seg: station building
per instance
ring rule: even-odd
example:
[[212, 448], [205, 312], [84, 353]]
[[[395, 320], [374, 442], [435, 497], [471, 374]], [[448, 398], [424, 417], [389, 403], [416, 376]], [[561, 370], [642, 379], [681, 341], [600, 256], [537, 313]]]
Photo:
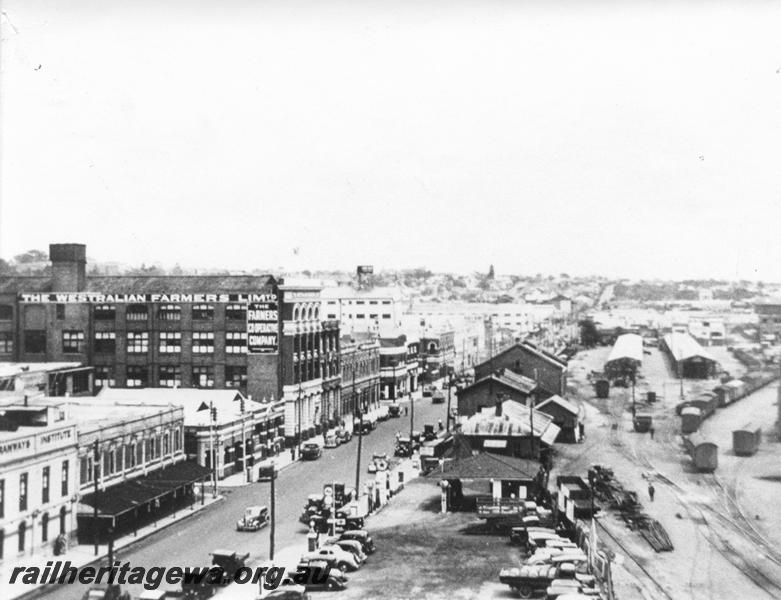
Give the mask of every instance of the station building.
[[172, 387], [237, 390], [261, 402], [285, 401], [285, 442], [292, 446], [298, 439], [311, 437], [326, 421], [333, 420], [340, 406], [339, 321], [322, 319], [320, 285], [311, 281], [286, 281], [270, 276], [86, 276], [86, 247], [81, 244], [51, 244], [52, 277], [7, 277], [0, 280], [0, 361], [31, 362], [77, 362], [94, 367], [94, 387], [142, 388], [147, 387]]

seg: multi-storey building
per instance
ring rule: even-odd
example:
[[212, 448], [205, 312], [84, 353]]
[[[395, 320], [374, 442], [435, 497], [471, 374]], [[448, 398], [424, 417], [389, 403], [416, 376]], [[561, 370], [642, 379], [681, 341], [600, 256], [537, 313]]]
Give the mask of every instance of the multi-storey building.
[[339, 287], [325, 287], [322, 291], [324, 319], [334, 319], [340, 321], [342, 331], [346, 333], [357, 332], [370, 332], [384, 336], [394, 332], [401, 324], [403, 305], [403, 297], [399, 289], [393, 288], [373, 288], [357, 290], [351, 287], [343, 286]]
[[755, 303], [755, 311], [757, 315], [759, 332], [761, 341], [767, 341], [778, 342], [781, 338], [781, 299], [766, 299]]
[[380, 337], [380, 382], [382, 398], [395, 400], [404, 396], [410, 391], [408, 387], [408, 366], [407, 361], [408, 351], [406, 334], [397, 334], [393, 337]]
[[75, 425], [53, 408], [28, 406], [22, 401], [18, 405], [3, 404], [4, 415], [0, 420], [0, 560], [35, 554], [51, 554], [56, 537], [61, 534], [69, 538], [73, 535], [76, 525], [75, 515], [78, 498], [78, 486], [75, 479], [77, 471], [77, 437]]
[[411, 392], [415, 392], [418, 388], [418, 384], [420, 373], [420, 341], [418, 337], [408, 333], [406, 341], [407, 352], [406, 357], [407, 383], [407, 389]]
[[261, 402], [285, 401], [285, 435], [288, 445], [314, 434], [319, 425], [331, 420], [339, 399], [338, 324], [322, 324], [319, 283], [276, 280], [273, 276], [144, 276], [94, 277], [86, 275], [86, 247], [80, 244], [51, 244], [52, 277], [8, 277], [0, 281], [0, 360], [31, 362], [57, 361], [80, 362], [94, 367], [95, 387], [188, 387], [238, 390]]
[[352, 426], [354, 416], [357, 408], [365, 413], [378, 407], [380, 394], [380, 343], [375, 335], [368, 333], [354, 333], [350, 335], [343, 335], [340, 342], [341, 366], [342, 370], [341, 383], [341, 420], [346, 424], [348, 428]]
[[421, 336], [420, 341], [421, 360], [423, 364], [423, 372], [426, 380], [431, 381], [440, 377], [446, 376], [454, 370], [456, 358], [455, 349], [455, 333], [452, 329], [435, 334], [427, 333]]

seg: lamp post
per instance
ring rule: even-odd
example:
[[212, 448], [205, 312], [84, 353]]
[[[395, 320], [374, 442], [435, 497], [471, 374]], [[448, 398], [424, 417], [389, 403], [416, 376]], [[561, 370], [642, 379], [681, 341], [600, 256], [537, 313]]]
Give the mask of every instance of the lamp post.
[[451, 409], [451, 399], [452, 377], [452, 373], [448, 380], [448, 389], [447, 408], [446, 427], [446, 431], [448, 432], [450, 431]]
[[98, 509], [99, 482], [100, 472], [100, 463], [99, 440], [95, 439], [93, 446], [93, 466], [94, 488], [94, 508], [93, 512], [94, 530], [94, 554], [97, 556], [99, 552], [99, 532]]

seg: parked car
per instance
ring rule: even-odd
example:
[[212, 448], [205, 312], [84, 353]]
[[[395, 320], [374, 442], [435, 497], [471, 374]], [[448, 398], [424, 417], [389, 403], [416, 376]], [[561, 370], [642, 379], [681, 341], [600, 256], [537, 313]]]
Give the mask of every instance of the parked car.
[[[298, 585], [308, 591], [325, 590], [345, 590], [348, 579], [346, 575], [339, 569], [330, 568], [330, 561], [319, 559], [302, 559], [297, 566], [297, 572], [305, 568], [310, 570], [311, 578], [305, 583]], [[282, 580], [282, 587], [287, 588], [294, 579], [295, 575], [292, 576], [288, 575]], [[318, 568], [319, 572], [313, 573]], [[327, 573], [324, 577], [320, 574]]]
[[237, 521], [237, 531], [257, 531], [269, 523], [270, 519], [268, 507], [259, 505], [247, 507], [243, 517]]
[[392, 418], [397, 418], [401, 417], [400, 406], [396, 404], [393, 404], [388, 406], [389, 416]]
[[283, 587], [278, 588], [268, 593], [264, 598], [264, 600], [311, 600], [311, 595], [307, 593], [307, 589], [305, 586], [293, 584], [292, 579], [289, 578], [283, 579]]
[[302, 449], [301, 454], [302, 459], [307, 460], [315, 460], [321, 457], [322, 453], [322, 449], [319, 444], [310, 442], [303, 445]]
[[363, 551], [367, 554], [373, 554], [376, 550], [374, 542], [368, 531], [361, 529], [357, 529], [355, 530], [345, 531], [340, 535], [340, 539], [355, 540], [361, 543]]
[[92, 586], [86, 591], [82, 597], [82, 600], [131, 600], [131, 596], [129, 592], [122, 592], [121, 588], [119, 584], [108, 584], [106, 585]]
[[336, 546], [353, 554], [360, 566], [367, 560], [367, 556], [363, 550], [362, 545], [359, 541], [355, 540], [342, 539], [338, 536], [333, 536], [325, 539], [324, 544]]
[[327, 560], [332, 566], [341, 571], [354, 571], [358, 569], [360, 565], [351, 553], [336, 546], [323, 546], [312, 552], [307, 553], [303, 555], [302, 559], [307, 560]]
[[211, 552], [212, 560], [212, 565], [218, 566], [223, 570], [226, 579], [232, 579], [234, 575], [239, 569], [244, 567], [250, 555], [249, 553], [240, 554], [237, 552], [223, 549], [219, 549]]
[[334, 431], [328, 431], [324, 437], [324, 448], [334, 448], [338, 447], [339, 443], [339, 439]]
[[444, 391], [440, 390], [435, 390], [432, 395], [432, 403], [435, 404], [440, 404], [445, 402], [446, 397]]
[[372, 458], [372, 462], [368, 465], [368, 473], [375, 473], [378, 471], [383, 471], [388, 469], [389, 463], [389, 459], [387, 453], [375, 453]]
[[338, 439], [341, 444], [351, 441], [352, 437], [352, 433], [346, 429], [341, 428], [336, 430], [336, 435]]
[[389, 413], [389, 409], [387, 405], [381, 405], [377, 410], [377, 419], [380, 421], [387, 421], [390, 417]]
[[432, 384], [428, 384], [423, 386], [422, 392], [422, 396], [425, 397], [430, 397], [432, 396], [435, 389], [435, 386], [431, 385]]

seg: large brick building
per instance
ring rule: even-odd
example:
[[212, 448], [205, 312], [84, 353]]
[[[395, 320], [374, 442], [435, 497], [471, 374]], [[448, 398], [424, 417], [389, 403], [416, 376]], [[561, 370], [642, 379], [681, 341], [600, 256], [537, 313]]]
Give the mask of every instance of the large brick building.
[[86, 274], [86, 246], [79, 244], [51, 244], [52, 277], [7, 277], [0, 280], [0, 361], [40, 362], [51, 361], [80, 362], [95, 367], [95, 387], [168, 387], [235, 388], [260, 402], [285, 401], [285, 436], [288, 444], [294, 444], [299, 434], [306, 439], [338, 416], [340, 376], [338, 360], [339, 323], [321, 321], [320, 287], [312, 282], [285, 281], [271, 276], [137, 276], [93, 277]]
[[528, 342], [515, 344], [503, 350], [488, 360], [474, 367], [476, 380], [482, 379], [499, 369], [504, 368], [519, 374], [536, 382], [538, 389], [538, 400], [555, 395], [566, 395], [567, 366], [564, 361]]

